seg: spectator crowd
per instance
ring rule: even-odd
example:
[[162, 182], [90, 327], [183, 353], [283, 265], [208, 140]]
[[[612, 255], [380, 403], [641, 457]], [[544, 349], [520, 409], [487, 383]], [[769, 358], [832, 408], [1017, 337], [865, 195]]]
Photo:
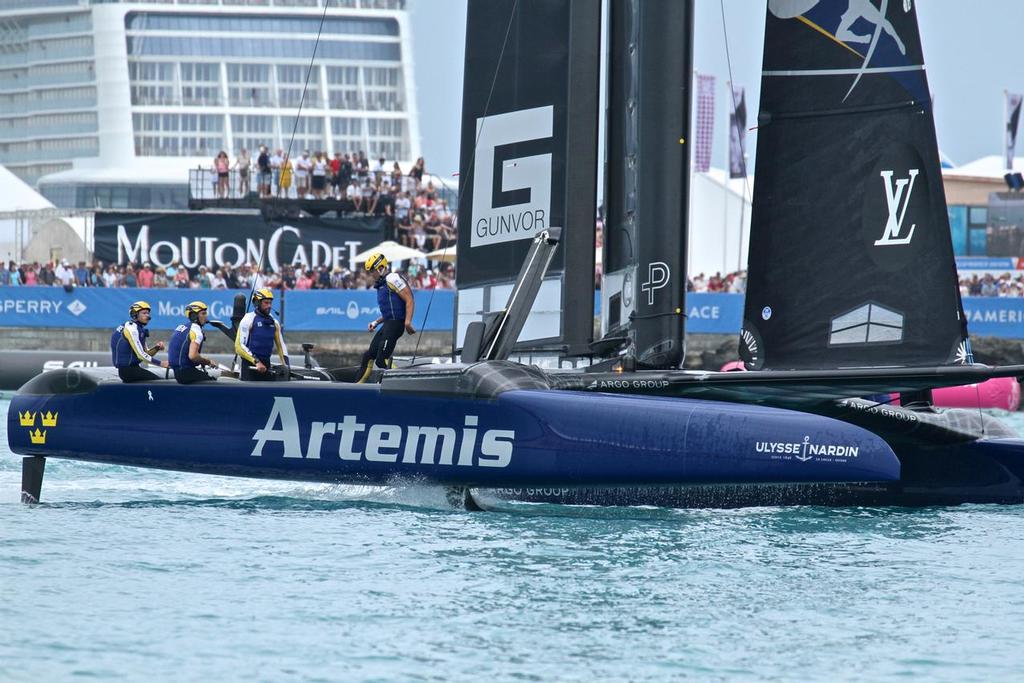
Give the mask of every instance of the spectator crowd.
[[363, 151], [348, 153], [304, 150], [294, 162], [282, 148], [272, 152], [262, 145], [255, 159], [243, 148], [232, 163], [228, 154], [222, 150], [214, 159], [210, 171], [214, 199], [247, 198], [254, 195], [264, 200], [281, 199], [328, 200], [338, 202], [339, 213], [386, 216], [392, 226], [392, 237], [405, 246], [423, 251], [430, 251], [453, 245], [456, 237], [455, 217], [442, 194], [427, 174], [425, 162], [421, 156], [405, 173], [397, 160], [389, 163], [382, 157], [372, 162]]
[[1008, 272], [997, 277], [989, 272], [980, 277], [976, 273], [969, 277], [961, 277], [959, 281], [960, 292], [963, 297], [971, 296], [992, 297], [1024, 297], [1024, 273], [1015, 277]]
[[735, 271], [722, 276], [719, 271], [708, 278], [703, 272], [687, 280], [687, 292], [734, 293], [746, 293], [746, 271]]
[[[150, 263], [118, 265], [96, 261], [71, 264], [64, 260], [44, 263], [17, 263], [13, 261], [0, 270], [0, 286], [62, 286], [69, 290], [75, 287], [117, 287], [203, 289], [247, 289], [265, 287], [276, 289], [372, 289], [374, 277], [361, 268], [354, 271], [347, 268], [322, 266], [315, 268], [287, 265], [282, 266], [279, 273], [267, 268], [260, 272], [256, 264], [244, 264], [236, 269], [228, 265], [212, 270], [201, 264], [198, 268], [187, 268], [176, 262], [166, 267], [153, 267]], [[435, 269], [414, 261], [399, 270], [414, 288], [425, 289], [455, 287], [454, 267], [442, 262]]]

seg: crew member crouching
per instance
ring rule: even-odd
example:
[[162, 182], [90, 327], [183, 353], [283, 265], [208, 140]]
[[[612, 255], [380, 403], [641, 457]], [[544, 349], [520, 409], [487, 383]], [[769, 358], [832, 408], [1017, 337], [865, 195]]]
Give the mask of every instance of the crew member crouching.
[[289, 365], [286, 345], [283, 339], [280, 323], [271, 314], [274, 293], [268, 288], [260, 288], [253, 293], [252, 299], [254, 311], [247, 313], [240, 322], [235, 341], [235, 350], [242, 360], [240, 379], [244, 381], [265, 381], [273, 379], [270, 358], [275, 350], [285, 366]]
[[400, 274], [390, 271], [387, 258], [381, 252], [373, 252], [364, 264], [365, 269], [375, 274], [377, 278], [374, 286], [377, 291], [378, 306], [382, 316], [367, 325], [370, 332], [380, 326], [372, 340], [368, 350], [363, 355], [358, 376], [357, 383], [365, 383], [370, 376], [374, 364], [385, 369], [391, 366], [391, 360], [398, 340], [404, 333], [415, 334], [415, 330], [412, 324], [414, 304], [410, 286]]
[[146, 301], [136, 301], [129, 307], [129, 320], [116, 328], [111, 337], [112, 364], [118, 369], [119, 377], [126, 383], [131, 382], [161, 379], [158, 375], [142, 367], [143, 363], [164, 368], [170, 367], [167, 361], [157, 361], [153, 356], [165, 347], [163, 342], [157, 342], [152, 348], [145, 348], [149, 332], [146, 327], [151, 317], [151, 307]]
[[205, 366], [216, 367], [216, 362], [201, 355], [202, 346], [205, 340], [205, 335], [202, 328], [208, 320], [208, 306], [200, 301], [194, 301], [186, 306], [185, 310], [189, 323], [177, 326], [170, 340], [168, 353], [170, 366], [174, 371], [175, 378], [178, 383], [185, 384], [214, 380], [217, 379], [199, 368]]

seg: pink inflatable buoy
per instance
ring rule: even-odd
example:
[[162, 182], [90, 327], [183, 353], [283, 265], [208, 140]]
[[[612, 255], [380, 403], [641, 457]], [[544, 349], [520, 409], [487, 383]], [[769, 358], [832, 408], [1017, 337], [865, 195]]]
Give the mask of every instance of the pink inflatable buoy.
[[936, 406], [956, 408], [991, 408], [1012, 411], [1018, 410], [1020, 406], [1020, 383], [1014, 378], [993, 378], [982, 383], [936, 389], [933, 392], [933, 402]]

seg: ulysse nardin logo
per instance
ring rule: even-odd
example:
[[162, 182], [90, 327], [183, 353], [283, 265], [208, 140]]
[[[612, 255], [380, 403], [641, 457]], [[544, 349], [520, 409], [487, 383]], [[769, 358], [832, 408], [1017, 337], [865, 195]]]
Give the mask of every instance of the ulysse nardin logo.
[[910, 169], [907, 178], [898, 178], [894, 180], [894, 170], [884, 170], [880, 172], [884, 188], [888, 213], [888, 217], [882, 237], [874, 242], [874, 246], [885, 246], [904, 245], [910, 243], [916, 228], [916, 223], [911, 224], [904, 237], [902, 237], [904, 221], [911, 198], [915, 181], [919, 173], [919, 169]]
[[670, 268], [665, 262], [653, 262], [648, 265], [648, 277], [647, 281], [641, 284], [641, 290], [648, 294], [648, 305], [653, 305], [656, 290], [666, 287], [670, 280]]
[[[553, 135], [554, 106], [546, 106], [484, 117], [477, 120], [477, 140], [474, 164], [471, 247], [480, 246], [533, 238], [536, 233], [550, 227], [552, 169], [551, 139]], [[526, 155], [512, 157], [513, 153], [523, 155], [525, 147], [530, 149]]]
[[769, 454], [772, 459], [793, 459], [804, 462], [814, 459], [826, 462], [842, 462], [859, 456], [859, 446], [840, 444], [820, 444], [812, 443], [810, 436], [805, 436], [802, 442], [760, 441], [755, 442], [755, 452]]
[[[479, 416], [465, 415], [461, 430], [450, 427], [362, 423], [357, 415], [342, 415], [338, 421], [325, 422], [317, 421], [308, 423], [306, 430], [301, 430], [293, 399], [286, 397], [275, 397], [264, 427], [255, 431], [251, 439], [256, 442], [250, 455], [260, 457], [268, 444], [278, 444], [283, 457], [314, 459], [336, 455], [342, 460], [405, 464], [410, 465], [473, 466], [502, 468], [509, 466], [514, 451], [515, 431], [498, 429], [479, 430]], [[304, 448], [302, 432], [307, 430], [309, 435]]]

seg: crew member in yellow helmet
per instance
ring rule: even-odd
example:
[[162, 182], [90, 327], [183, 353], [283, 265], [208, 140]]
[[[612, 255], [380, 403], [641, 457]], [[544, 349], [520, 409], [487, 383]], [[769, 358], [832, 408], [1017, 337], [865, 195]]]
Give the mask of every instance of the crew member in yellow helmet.
[[208, 306], [202, 301], [193, 301], [184, 308], [189, 323], [177, 325], [170, 340], [168, 352], [170, 364], [174, 371], [176, 382], [184, 384], [216, 380], [200, 368], [205, 366], [216, 367], [216, 362], [201, 355], [202, 346], [205, 340], [205, 334], [202, 328], [208, 320]]
[[164, 368], [170, 367], [167, 361], [158, 361], [153, 357], [164, 348], [164, 343], [159, 341], [151, 348], [146, 347], [149, 332], [146, 326], [151, 318], [151, 307], [146, 301], [135, 301], [129, 308], [129, 319], [115, 329], [111, 337], [112, 364], [117, 368], [120, 377], [125, 383], [130, 382], [161, 379], [158, 375], [144, 368], [142, 364]]
[[288, 354], [280, 324], [272, 315], [273, 291], [268, 288], [259, 288], [252, 295], [254, 311], [247, 313], [240, 322], [236, 336], [235, 349], [242, 361], [240, 380], [251, 381], [272, 380], [271, 357], [275, 350], [283, 365], [289, 366]]
[[381, 252], [373, 252], [365, 262], [365, 269], [375, 274], [377, 279], [374, 286], [377, 291], [377, 300], [381, 315], [367, 326], [369, 331], [377, 330], [368, 350], [363, 355], [357, 381], [361, 384], [369, 379], [374, 363], [381, 368], [390, 368], [393, 354], [398, 340], [404, 333], [415, 334], [416, 331], [412, 324], [414, 309], [414, 301], [409, 284], [401, 274], [391, 271], [386, 257]]

